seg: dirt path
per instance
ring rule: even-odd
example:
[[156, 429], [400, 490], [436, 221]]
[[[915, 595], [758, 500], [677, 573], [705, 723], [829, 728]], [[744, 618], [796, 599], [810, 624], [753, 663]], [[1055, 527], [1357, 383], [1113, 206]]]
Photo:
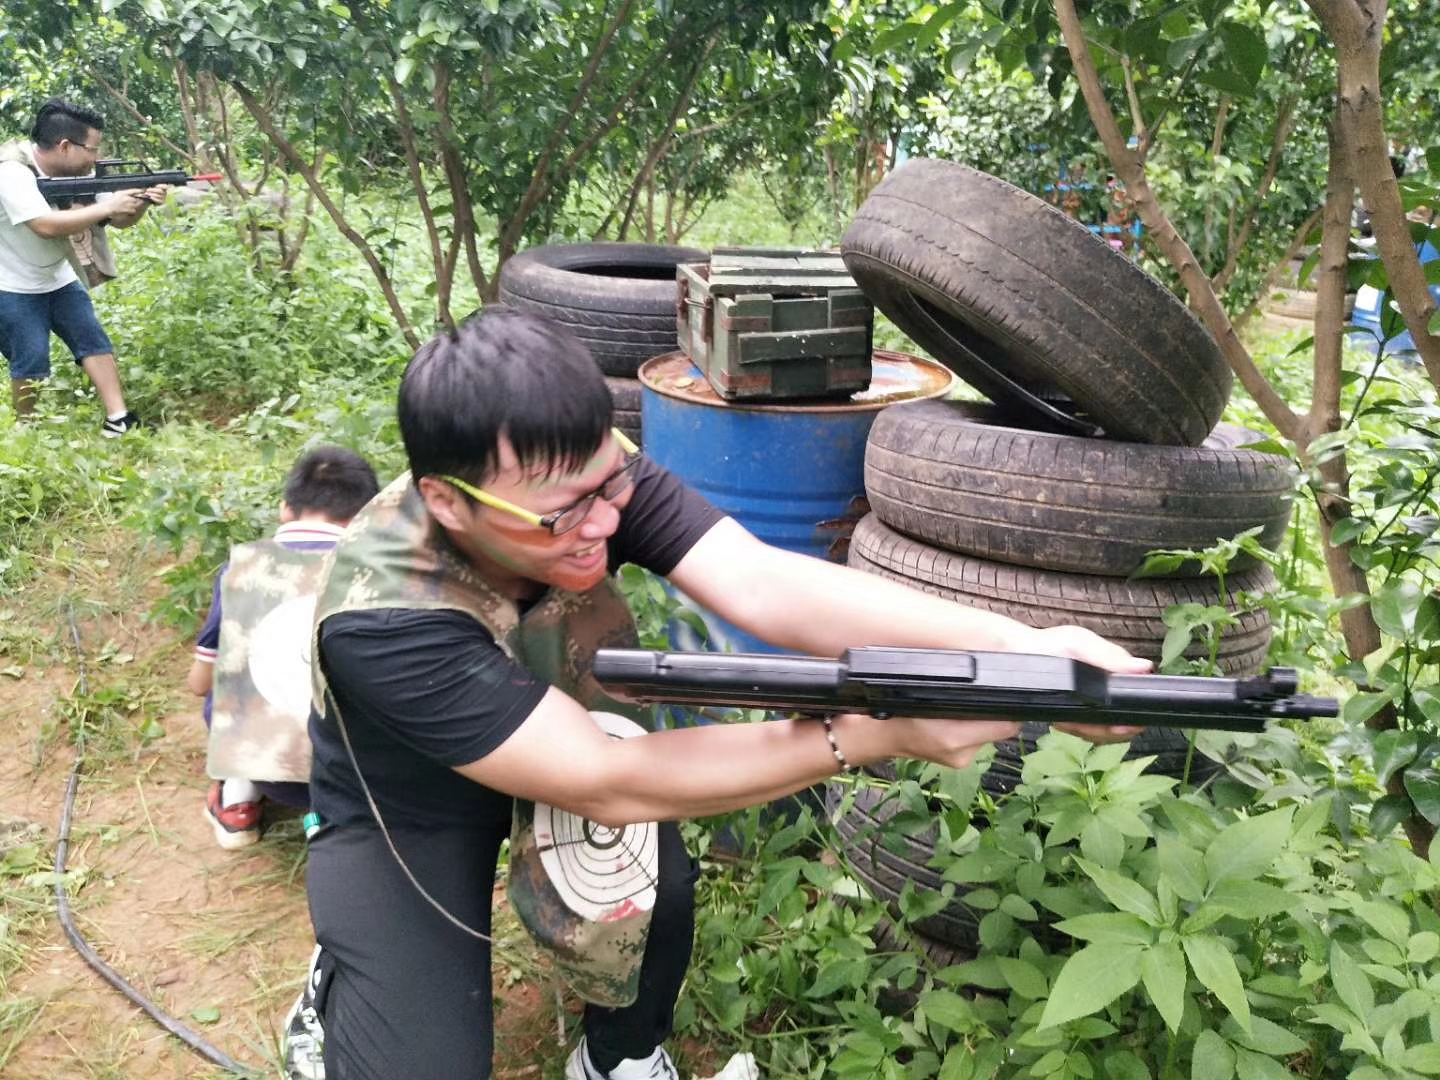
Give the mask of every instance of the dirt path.
[[[70, 737], [80, 708], [110, 703], [132, 728], [127, 738], [96, 734], [75, 802], [68, 867], [81, 883], [71, 889], [75, 923], [92, 948], [143, 995], [225, 1054], [264, 1076], [279, 1077], [280, 1026], [300, 987], [313, 943], [303, 889], [304, 843], [297, 818], [272, 823], [261, 843], [237, 853], [218, 849], [204, 817], [204, 727], [181, 687], [190, 649], [172, 633], [131, 620], [129, 629], [95, 623], [83, 628], [89, 698], [77, 697], [75, 664], [0, 654], [6, 732], [0, 757], [0, 822], [39, 847], [42, 871], [52, 865], [67, 778], [75, 756]], [[31, 902], [9, 943], [0, 918], [0, 947], [19, 948], [21, 964], [3, 987], [6, 1006], [0, 1017], [0, 1075], [15, 1080], [92, 1077], [173, 1080], [230, 1076], [164, 1030], [92, 971], [63, 935], [48, 884], [31, 882], [22, 894]], [[547, 993], [532, 980], [498, 971], [497, 1078], [557, 1076], [563, 1053], [556, 1045], [554, 1010]], [[164, 733], [141, 744], [132, 729], [153, 722]], [[0, 877], [0, 889], [18, 879]]]

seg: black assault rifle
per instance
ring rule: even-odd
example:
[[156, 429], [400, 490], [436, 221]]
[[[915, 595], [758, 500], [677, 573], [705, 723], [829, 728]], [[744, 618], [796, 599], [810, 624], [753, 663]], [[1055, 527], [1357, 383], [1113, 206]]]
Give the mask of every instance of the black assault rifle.
[[97, 194], [130, 190], [140, 190], [159, 185], [183, 186], [193, 181], [220, 181], [223, 177], [220, 173], [191, 175], [179, 170], [151, 171], [142, 160], [103, 159], [97, 161], [94, 175], [79, 177], [59, 178], [37, 177], [37, 186], [47, 202], [60, 207], [93, 202]]
[[818, 657], [603, 649], [596, 652], [593, 673], [607, 693], [627, 702], [710, 705], [822, 714], [845, 712], [928, 718], [1002, 717], [1030, 721], [1197, 728], [1258, 732], [1268, 719], [1338, 715], [1337, 700], [1298, 694], [1295, 670], [1275, 667], [1262, 675], [1242, 678], [1112, 674], [1080, 661], [1040, 655], [882, 647], [849, 649], [838, 661]]

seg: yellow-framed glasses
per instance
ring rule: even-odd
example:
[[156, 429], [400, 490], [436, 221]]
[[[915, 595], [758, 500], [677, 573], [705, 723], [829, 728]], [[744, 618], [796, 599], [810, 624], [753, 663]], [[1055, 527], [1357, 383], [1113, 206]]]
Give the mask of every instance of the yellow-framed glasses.
[[465, 481], [450, 475], [437, 475], [437, 479], [450, 484], [481, 504], [512, 515], [534, 526], [547, 529], [556, 537], [577, 529], [589, 515], [597, 498], [612, 501], [620, 497], [633, 484], [633, 472], [641, 459], [638, 447], [618, 429], [612, 427], [612, 433], [625, 454], [625, 460], [598, 488], [565, 507], [544, 515], [537, 514], [477, 488]]

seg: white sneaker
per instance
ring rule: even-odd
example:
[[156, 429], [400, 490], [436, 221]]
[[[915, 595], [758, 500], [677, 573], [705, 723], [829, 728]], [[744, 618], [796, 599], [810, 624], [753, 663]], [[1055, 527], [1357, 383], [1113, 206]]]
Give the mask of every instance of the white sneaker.
[[321, 950], [318, 944], [312, 956], [305, 987], [286, 1018], [283, 1053], [286, 1080], [326, 1080], [323, 1053], [324, 1036], [323, 1026], [315, 1007], [315, 997], [321, 975], [318, 965]]
[[726, 1064], [711, 1080], [761, 1080], [757, 1062], [753, 1055], [749, 1053], [736, 1053]]
[[606, 1074], [596, 1070], [590, 1061], [584, 1037], [566, 1062], [565, 1080], [679, 1080], [679, 1075], [673, 1062], [662, 1046], [643, 1059], [624, 1059], [613, 1069]]

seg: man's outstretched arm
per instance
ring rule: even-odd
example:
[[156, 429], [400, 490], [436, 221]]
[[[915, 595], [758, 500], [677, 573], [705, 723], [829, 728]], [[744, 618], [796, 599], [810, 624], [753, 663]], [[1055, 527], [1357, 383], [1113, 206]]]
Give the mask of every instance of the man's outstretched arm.
[[1008, 617], [940, 598], [883, 578], [765, 544], [731, 518], [716, 524], [693, 546], [669, 576], [670, 581], [703, 606], [749, 632], [781, 648], [814, 655], [837, 657], [847, 648], [869, 645], [1021, 652], [1072, 657], [1121, 674], [1150, 671], [1150, 664], [1078, 625], [1038, 630]]

